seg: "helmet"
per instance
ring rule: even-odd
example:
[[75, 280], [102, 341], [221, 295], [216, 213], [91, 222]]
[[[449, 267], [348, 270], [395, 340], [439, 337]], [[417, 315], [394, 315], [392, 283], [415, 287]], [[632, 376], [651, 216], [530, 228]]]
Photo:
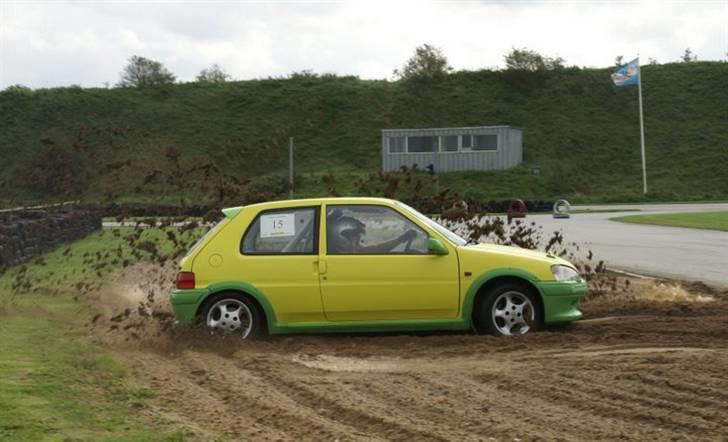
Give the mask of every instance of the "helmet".
[[339, 235], [351, 240], [355, 234], [363, 235], [365, 232], [365, 224], [354, 218], [346, 216], [342, 216], [334, 222], [333, 231], [334, 235]]
[[350, 247], [349, 245], [356, 235], [363, 235], [365, 232], [365, 224], [354, 218], [347, 216], [341, 216], [336, 219], [331, 221], [331, 223], [328, 227], [328, 236], [331, 242], [330, 247], [335, 251], [344, 251]]

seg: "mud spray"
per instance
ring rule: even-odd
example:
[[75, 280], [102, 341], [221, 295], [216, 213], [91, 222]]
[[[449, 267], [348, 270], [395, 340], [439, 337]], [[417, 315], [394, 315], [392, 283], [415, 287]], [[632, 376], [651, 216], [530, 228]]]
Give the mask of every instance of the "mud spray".
[[[621, 439], [644, 440], [725, 438], [728, 425], [728, 301], [728, 293], [701, 284], [627, 278], [608, 273], [590, 254], [580, 265], [589, 278], [591, 290], [582, 307], [586, 319], [565, 328], [554, 327], [514, 339], [458, 333], [275, 336], [248, 343], [235, 337], [212, 336], [202, 328], [176, 328], [167, 300], [177, 267], [170, 261], [132, 265], [113, 274], [109, 282], [92, 294], [94, 314], [83, 326], [129, 366], [128, 383], [154, 390], [155, 396], [140, 414], [156, 427], [183, 432], [188, 439], [271, 440], [550, 440]], [[551, 247], [560, 248], [558, 236]]]

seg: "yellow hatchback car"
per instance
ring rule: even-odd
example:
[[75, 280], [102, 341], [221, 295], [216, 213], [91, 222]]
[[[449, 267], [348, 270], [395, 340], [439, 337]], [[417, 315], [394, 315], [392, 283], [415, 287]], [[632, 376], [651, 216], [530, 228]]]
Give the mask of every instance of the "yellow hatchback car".
[[477, 329], [499, 335], [520, 335], [548, 323], [566, 323], [582, 318], [577, 304], [586, 291], [586, 284], [571, 263], [549, 254], [513, 247], [470, 243], [414, 209], [398, 201], [378, 198], [321, 198], [270, 202], [222, 210], [226, 217], [197, 243], [182, 261], [171, 303], [179, 323], [185, 325], [200, 321], [212, 329], [250, 339], [264, 333], [450, 330]]

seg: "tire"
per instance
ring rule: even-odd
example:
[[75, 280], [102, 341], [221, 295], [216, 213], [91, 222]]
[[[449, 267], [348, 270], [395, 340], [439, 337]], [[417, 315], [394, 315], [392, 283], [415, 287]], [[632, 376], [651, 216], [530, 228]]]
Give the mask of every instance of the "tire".
[[201, 310], [200, 321], [209, 329], [212, 334], [221, 334], [227, 336], [239, 336], [243, 339], [254, 339], [259, 337], [263, 334], [265, 321], [262, 313], [254, 302], [247, 297], [238, 293], [230, 292], [224, 292], [213, 296], [206, 301], [204, 306]]
[[539, 330], [542, 326], [542, 317], [541, 305], [530, 288], [522, 284], [514, 283], [506, 283], [496, 286], [485, 293], [477, 312], [476, 321], [482, 330], [490, 334], [498, 336], [505, 336], [522, 335], [531, 331]]

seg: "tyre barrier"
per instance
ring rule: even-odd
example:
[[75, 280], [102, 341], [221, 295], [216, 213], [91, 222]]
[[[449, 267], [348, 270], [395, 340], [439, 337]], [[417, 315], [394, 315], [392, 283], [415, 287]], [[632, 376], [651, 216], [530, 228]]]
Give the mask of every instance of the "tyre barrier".
[[553, 217], [555, 218], [566, 219], [570, 218], [571, 207], [569, 201], [561, 199], [555, 202], [553, 208]]

